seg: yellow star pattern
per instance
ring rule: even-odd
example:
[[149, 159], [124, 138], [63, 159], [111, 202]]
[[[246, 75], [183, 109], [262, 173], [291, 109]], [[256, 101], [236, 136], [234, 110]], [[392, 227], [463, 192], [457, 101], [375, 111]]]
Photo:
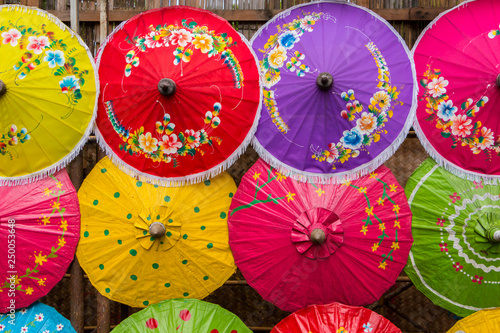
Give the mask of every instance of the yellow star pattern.
[[395, 250], [397, 250], [401, 247], [399, 247], [399, 243], [397, 242], [393, 242], [391, 248]]
[[259, 173], [255, 172], [253, 176], [253, 179], [256, 180], [258, 179], [261, 173]]
[[398, 220], [397, 219], [394, 223], [394, 228], [396, 228], [396, 227], [400, 229], [401, 228], [400, 225], [400, 221]]
[[374, 172], [373, 172], [369, 174], [370, 178], [376, 178], [376, 177], [378, 174]]
[[293, 201], [294, 199], [293, 197], [297, 194], [289, 192], [288, 192], [287, 196], [286, 194], [287, 202]]
[[377, 251], [378, 247], [379, 247], [378, 243], [374, 243], [374, 244], [371, 249], [372, 249], [373, 252]]
[[380, 268], [384, 270], [385, 270], [386, 266], [387, 266], [387, 262], [383, 261], [385, 262], [380, 262], [378, 268]]
[[278, 172], [275, 172], [276, 176], [278, 181], [281, 181], [287, 179], [287, 177]]
[[361, 230], [359, 231], [361, 232], [365, 233], [363, 234], [366, 235], [366, 233], [368, 230], [367, 226], [363, 225]]
[[373, 216], [374, 215], [373, 210], [374, 207], [369, 207], [371, 208], [366, 207], [368, 208], [365, 208], [365, 212], [370, 216]]
[[322, 197], [320, 196], [326, 192], [320, 188], [318, 188], [315, 192], [317, 193], [319, 197]]
[[385, 201], [383, 200], [385, 199], [379, 198], [377, 202], [378, 204], [383, 206]]
[[396, 191], [398, 187], [397, 185], [393, 184], [391, 184], [390, 187], [390, 191], [392, 192], [396, 192]]
[[386, 229], [385, 223], [381, 223], [379, 224], [379, 228], [382, 232], [383, 231]]

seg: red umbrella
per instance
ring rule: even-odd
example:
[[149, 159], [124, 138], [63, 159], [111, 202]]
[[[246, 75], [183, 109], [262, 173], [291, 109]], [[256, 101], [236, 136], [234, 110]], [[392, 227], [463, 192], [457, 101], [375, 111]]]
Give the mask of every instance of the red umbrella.
[[197, 182], [216, 175], [231, 165], [242, 152], [252, 137], [260, 111], [260, 85], [256, 58], [244, 38], [237, 33], [228, 22], [208, 11], [188, 7], [174, 6], [144, 12], [123, 23], [114, 31], [103, 45], [98, 57], [99, 71], [102, 93], [99, 103], [96, 134], [101, 144], [113, 161], [130, 174], [158, 183], [183, 182]]
[[401, 333], [401, 330], [384, 317], [366, 308], [354, 306], [349, 306], [338, 303], [323, 305], [316, 305], [310, 306], [293, 313], [284, 319], [274, 327], [271, 333], [302, 333], [306, 332], [357, 333]]

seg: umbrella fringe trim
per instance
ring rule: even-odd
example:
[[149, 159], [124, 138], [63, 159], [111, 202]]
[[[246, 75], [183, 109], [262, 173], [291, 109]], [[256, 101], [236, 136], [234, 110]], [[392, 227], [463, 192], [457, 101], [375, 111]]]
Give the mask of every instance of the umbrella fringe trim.
[[[227, 159], [208, 170], [196, 174], [179, 177], [175, 177], [169, 178], [156, 176], [142, 172], [134, 168], [123, 161], [118, 156], [108, 145], [96, 125], [94, 129], [97, 142], [101, 148], [115, 165], [122, 171], [130, 176], [142, 181], [153, 184], [166, 187], [178, 187], [191, 184], [195, 184], [214, 177], [225, 171], [233, 165], [245, 152], [247, 147], [251, 144], [257, 129], [261, 115], [263, 94], [263, 88], [262, 79], [259, 72], [259, 101], [253, 124], [247, 134], [243, 141]], [[100, 66], [101, 56], [105, 46], [107, 45], [118, 31], [122, 30], [126, 23], [133, 19], [138, 19], [135, 16], [134, 18], [121, 22], [108, 36], [97, 51], [96, 62], [97, 70]], [[258, 58], [250, 43], [243, 34], [236, 32], [240, 37], [242, 43], [246, 45], [249, 51], [254, 57], [257, 69], [259, 71]], [[146, 12], [162, 10], [157, 8]], [[215, 15], [211, 12], [202, 9], [202, 11]], [[175, 8], [175, 5], [168, 8]], [[138, 15], [144, 15], [144, 12]]]
[[82, 137], [75, 147], [69, 153], [56, 163], [42, 170], [26, 175], [15, 177], [0, 177], [0, 186], [15, 186], [28, 184], [37, 181], [55, 173], [64, 168], [74, 159], [78, 156], [85, 145], [95, 126], [95, 122], [97, 114], [98, 98], [100, 94], [100, 87], [97, 67], [91, 52], [86, 43], [82, 40], [80, 36], [67, 26], [55, 16], [39, 8], [10, 4], [6, 5], [0, 6], [0, 12], [5, 8], [9, 11], [20, 11], [28, 13], [35, 12], [40, 16], [48, 19], [64, 31], [68, 31], [72, 38], [77, 38], [80, 45], [87, 52], [94, 74], [96, 94], [92, 116]]
[[[488, 175], [466, 170], [454, 164], [441, 155], [437, 151], [426, 137], [421, 128], [415, 113], [415, 117], [413, 127], [420, 142], [425, 150], [429, 155], [437, 164], [458, 177], [466, 180], [480, 182], [481, 180], [484, 184], [491, 185], [499, 185], [499, 181], [500, 175]], [[469, 3], [477, 1], [475, 0], [469, 0], [439, 14], [421, 33], [415, 43], [412, 49], [412, 56], [413, 58], [417, 47], [422, 39], [425, 33], [432, 29], [436, 25], [437, 21], [450, 12], [454, 10], [460, 10], [468, 6]], [[416, 95], [418, 98], [418, 90]]]
[[499, 181], [500, 175], [488, 175], [477, 173], [463, 169], [449, 161], [440, 154], [437, 151], [426, 137], [417, 120], [413, 124], [416, 134], [425, 150], [429, 155], [438, 165], [454, 175], [458, 177], [466, 180], [478, 182], [482, 182], [487, 185], [497, 185], [500, 183]]
[[3, 7], [10, 11], [17, 11], [31, 14], [33, 12], [40, 16], [49, 20], [53, 23], [57, 25], [61, 30], [70, 32], [71, 37], [78, 36], [75, 32], [63, 23], [60, 19], [53, 15], [47, 12], [42, 9], [36, 7], [32, 7], [13, 4], [7, 4], [9, 5], [0, 6], [0, 11]]
[[291, 167], [280, 161], [265, 149], [255, 136], [251, 143], [253, 147], [261, 158], [275, 168], [284, 175], [298, 181], [323, 184], [341, 184], [358, 179], [374, 171], [391, 157], [399, 148], [404, 141], [416, 117], [416, 111], [418, 104], [418, 83], [413, 55], [399, 33], [386, 20], [376, 13], [369, 9], [352, 3], [341, 0], [331, 0], [329, 1], [316, 1], [304, 4], [297, 5], [287, 9], [270, 20], [255, 33], [250, 41], [252, 43], [262, 31], [267, 30], [270, 25], [277, 20], [284, 18], [290, 15], [291, 11], [300, 7], [324, 3], [334, 3], [352, 6], [358, 8], [367, 12], [385, 24], [389, 30], [393, 32], [402, 46], [405, 50], [408, 56], [413, 76], [413, 86], [412, 103], [403, 127], [394, 141], [382, 152], [377, 157], [366, 163], [352, 170], [337, 173], [323, 174], [302, 171]]

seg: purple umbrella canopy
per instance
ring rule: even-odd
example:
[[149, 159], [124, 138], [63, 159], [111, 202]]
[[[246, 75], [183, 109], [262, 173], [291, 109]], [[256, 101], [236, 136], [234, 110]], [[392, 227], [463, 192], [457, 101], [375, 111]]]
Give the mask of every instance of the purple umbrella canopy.
[[253, 143], [260, 156], [286, 175], [294, 175], [298, 179], [327, 183], [336, 183], [357, 178], [377, 168], [393, 154], [405, 138], [412, 123], [416, 107], [417, 82], [411, 54], [404, 41], [389, 23], [370, 10], [342, 1], [332, 2], [318, 2], [292, 7], [267, 22], [252, 38], [252, 46], [258, 57], [263, 85], [263, 111]]

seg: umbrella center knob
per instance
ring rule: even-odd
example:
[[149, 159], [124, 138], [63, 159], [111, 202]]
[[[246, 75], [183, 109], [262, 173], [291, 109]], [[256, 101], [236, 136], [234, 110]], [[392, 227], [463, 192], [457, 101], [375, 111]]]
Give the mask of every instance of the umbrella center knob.
[[487, 238], [492, 242], [500, 242], [500, 228], [495, 227], [490, 229], [487, 232]]
[[326, 239], [326, 235], [324, 231], [322, 229], [318, 228], [314, 229], [313, 229], [310, 234], [310, 238], [311, 242], [317, 245], [320, 245], [324, 243]]
[[0, 97], [4, 95], [7, 91], [7, 88], [5, 84], [1, 79], [0, 82]]
[[333, 83], [333, 78], [331, 74], [327, 72], [323, 72], [319, 74], [316, 81], [317, 85], [321, 90], [326, 91], [330, 89], [332, 87]]
[[169, 96], [173, 96], [176, 91], [176, 85], [174, 81], [172, 79], [168, 78], [164, 78], [159, 81], [158, 85], [158, 89], [161, 94], [168, 97]]
[[149, 227], [149, 231], [152, 237], [157, 238], [159, 238], [165, 235], [166, 229], [163, 223], [159, 222], [153, 222]]

